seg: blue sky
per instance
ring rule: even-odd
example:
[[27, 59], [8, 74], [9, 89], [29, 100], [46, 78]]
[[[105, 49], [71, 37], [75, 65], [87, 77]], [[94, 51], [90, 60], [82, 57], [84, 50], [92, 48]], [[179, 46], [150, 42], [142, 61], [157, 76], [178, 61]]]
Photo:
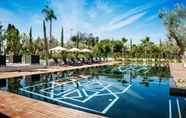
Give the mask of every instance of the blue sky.
[[161, 39], [164, 39], [166, 36], [166, 32], [159, 18], [158, 19], [158, 14], [161, 9], [173, 9], [176, 4], [179, 3], [186, 5], [186, 0], [0, 0], [0, 22], [6, 26], [9, 23], [15, 24], [22, 32], [28, 32], [31, 25], [33, 27], [33, 33], [34, 37], [40, 36], [41, 37], [43, 36], [42, 31], [42, 24], [43, 16], [41, 12], [42, 8], [46, 5], [49, 5], [56, 12], [57, 20], [53, 22], [53, 35], [58, 38], [60, 37], [60, 30], [62, 25], [64, 28], [65, 34], [65, 40], [67, 41], [71, 35], [77, 33], [78, 31], [90, 33], [92, 32], [95, 35], [99, 36], [101, 39], [106, 38], [113, 38], [118, 39], [122, 37], [126, 37], [135, 41], [133, 42], [139, 42], [142, 38], [146, 36], [150, 36], [153, 41], [157, 42]]

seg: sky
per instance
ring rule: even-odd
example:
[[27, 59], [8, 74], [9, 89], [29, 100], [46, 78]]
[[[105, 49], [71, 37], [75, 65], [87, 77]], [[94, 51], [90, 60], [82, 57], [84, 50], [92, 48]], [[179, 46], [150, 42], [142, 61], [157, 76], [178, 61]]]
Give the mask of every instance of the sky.
[[[165, 39], [167, 34], [165, 29], [161, 21], [158, 16], [159, 12], [163, 9], [170, 10], [174, 9], [175, 5], [179, 3], [186, 6], [186, 0], [0, 0], [0, 23], [4, 25], [4, 28], [6, 28], [8, 24], [14, 24], [22, 32], [28, 33], [31, 26], [33, 28], [33, 37], [43, 37], [42, 24], [44, 17], [41, 12], [43, 8], [47, 5], [53, 9], [58, 19], [53, 21], [53, 36], [60, 39], [60, 34], [62, 25], [64, 28], [64, 33], [65, 41], [69, 40], [70, 37], [78, 32], [92, 33], [96, 36], [98, 36], [102, 39], [111, 38], [115, 39], [119, 39], [125, 37], [132, 40], [137, 43], [146, 36], [151, 37], [152, 41], [157, 42], [161, 39]], [[47, 25], [48, 33], [49, 31], [49, 25]]]

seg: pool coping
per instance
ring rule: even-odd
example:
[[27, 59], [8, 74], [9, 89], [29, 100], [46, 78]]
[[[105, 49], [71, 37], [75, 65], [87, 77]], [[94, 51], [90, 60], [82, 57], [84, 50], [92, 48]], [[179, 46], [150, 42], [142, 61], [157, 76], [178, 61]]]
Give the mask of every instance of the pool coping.
[[107, 62], [95, 64], [88, 65], [76, 66], [50, 66], [47, 68], [43, 68], [33, 69], [33, 71], [23, 71], [25, 72], [21, 71], [5, 72], [0, 72], [0, 79], [12, 78], [24, 76], [34, 75], [43, 74], [51, 73], [60, 72], [71, 70], [86, 68], [93, 67], [97, 67], [107, 65], [113, 65], [121, 63], [122, 62], [113, 61], [111, 62]]
[[70, 108], [65, 107], [56, 105], [41, 101], [26, 97], [11, 93], [3, 91], [0, 91], [0, 95], [2, 100], [0, 102], [0, 112], [3, 114], [12, 118], [14, 117], [19, 118], [59, 118], [99, 118], [107, 118], [104, 116], [98, 115], [81, 111]]

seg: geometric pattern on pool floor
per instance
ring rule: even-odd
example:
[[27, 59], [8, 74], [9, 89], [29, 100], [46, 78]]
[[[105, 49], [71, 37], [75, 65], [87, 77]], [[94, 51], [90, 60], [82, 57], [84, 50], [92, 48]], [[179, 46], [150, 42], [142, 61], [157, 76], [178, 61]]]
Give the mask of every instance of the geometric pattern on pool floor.
[[123, 93], [126, 93], [131, 86], [130, 84], [125, 86], [119, 84], [122, 84], [118, 82], [110, 82], [102, 80], [97, 79], [85, 80], [87, 79], [78, 81], [78, 86], [77, 88], [77, 83], [75, 81], [67, 82], [61, 84], [53, 83], [55, 82], [46, 83], [42, 83], [31, 86], [28, 86], [20, 89], [21, 92], [27, 93], [43, 98], [57, 102], [63, 104], [90, 111], [104, 114], [116, 103], [119, 98], [118, 94], [121, 94], [126, 95]]

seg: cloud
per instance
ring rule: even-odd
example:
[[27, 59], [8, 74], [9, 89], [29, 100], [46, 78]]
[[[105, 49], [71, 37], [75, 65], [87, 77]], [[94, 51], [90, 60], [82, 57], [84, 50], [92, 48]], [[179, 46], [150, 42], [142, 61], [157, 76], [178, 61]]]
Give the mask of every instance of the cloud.
[[139, 19], [146, 14], [146, 12], [142, 12], [137, 14], [136, 14], [132, 16], [127, 17], [126, 19], [122, 21], [117, 23], [118, 24], [110, 24], [110, 23], [107, 25], [101, 26], [100, 28], [96, 29], [95, 33], [96, 31], [98, 34], [111, 31], [124, 27], [132, 23], [133, 23]]
[[92, 9], [88, 11], [88, 16], [93, 19], [94, 18], [98, 17], [97, 16], [97, 12], [94, 10]]
[[17, 21], [17, 17], [10, 11], [5, 9], [0, 8], [0, 15], [1, 13], [0, 21], [4, 24], [12, 23], [12, 19], [15, 19], [14, 23], [15, 22]]
[[108, 1], [106, 0], [95, 0], [87, 10], [89, 18], [93, 19], [98, 18], [100, 18], [100, 15], [105, 16], [103, 15], [108, 15], [114, 12], [115, 10], [115, 6], [114, 5], [110, 5]]
[[[148, 11], [153, 10], [154, 7], [160, 5], [162, 5], [168, 1], [166, 0], [162, 0], [164, 1], [157, 2], [153, 4], [152, 3], [148, 3], [144, 5], [133, 8], [129, 10], [125, 13], [115, 17], [109, 22], [93, 30], [94, 33], [101, 35], [103, 33], [108, 33], [108, 32], [117, 30], [125, 27], [135, 22], [136, 22], [145, 15]], [[152, 20], [157, 16], [153, 16], [147, 19], [148, 20]]]
[[150, 5], [146, 5], [138, 7], [137, 7], [130, 10], [124, 14], [116, 17], [108, 24], [111, 24], [112, 25], [117, 23], [121, 21], [125, 18], [134, 14], [136, 14], [143, 11], [148, 10], [146, 9], [150, 8]]
[[99, 27], [93, 30], [93, 32], [100, 35], [102, 33], [108, 32], [119, 29], [133, 23], [139, 19], [147, 13], [145, 11], [152, 7], [152, 5], [151, 4], [147, 4], [142, 6], [141, 6], [131, 9], [127, 12], [121, 15], [115, 17], [110, 21], [106, 24], [102, 25]]
[[95, 1], [96, 7], [94, 7], [102, 12], [107, 13], [108, 13], [108, 14], [112, 12], [113, 10], [111, 6], [109, 6], [108, 2], [107, 2], [104, 0], [97, 0]]
[[151, 9], [156, 6], [165, 4], [168, 0], [162, 0], [161, 2], [153, 3], [155, 4], [150, 3], [140, 6], [139, 6], [135, 8], [131, 9], [124, 14], [117, 17], [112, 20], [109, 24], [115, 24], [125, 19], [125, 18], [135, 14], [139, 14], [138, 13], [146, 11]]
[[149, 22], [155, 19], [156, 18], [158, 18], [158, 14], [154, 14], [154, 15], [149, 16], [151, 17], [146, 18], [146, 22]]
[[86, 12], [85, 5], [86, 1], [84, 0], [66, 0], [62, 1], [56, 0], [52, 0], [51, 2], [51, 6], [54, 10], [57, 16], [57, 21], [54, 22], [54, 32], [59, 38], [60, 36], [60, 30], [62, 25], [64, 28], [64, 35], [65, 41], [69, 40], [69, 39], [71, 35], [75, 34], [80, 31], [83, 32], [89, 32], [92, 27], [92, 24], [90, 22], [86, 21], [85, 16]]

